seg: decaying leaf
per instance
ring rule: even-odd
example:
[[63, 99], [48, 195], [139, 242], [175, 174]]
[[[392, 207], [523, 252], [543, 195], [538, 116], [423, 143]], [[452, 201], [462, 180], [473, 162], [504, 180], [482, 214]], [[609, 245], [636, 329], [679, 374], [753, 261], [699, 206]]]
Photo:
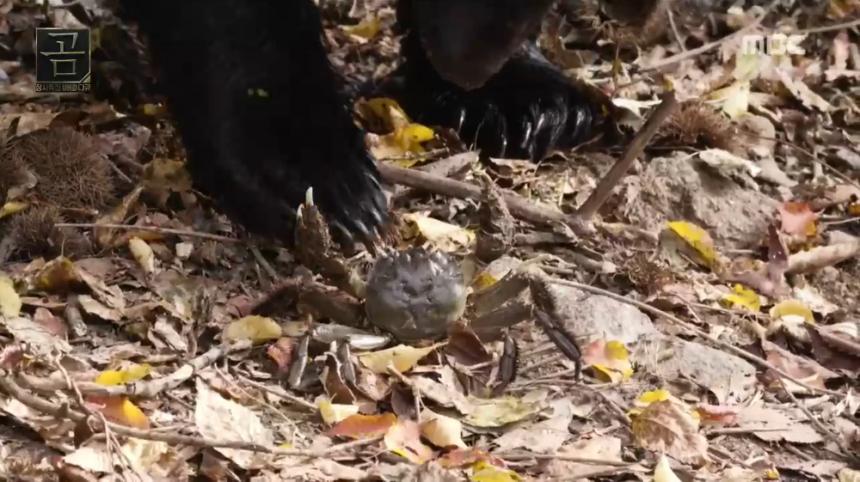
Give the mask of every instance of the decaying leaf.
[[[656, 400], [650, 403], [633, 418], [633, 431], [637, 444], [649, 450], [666, 453], [677, 459], [694, 463], [703, 463], [707, 455], [708, 441], [699, 430], [699, 421], [693, 409], [674, 397], [661, 393]], [[646, 400], [653, 397], [645, 396]]]
[[435, 345], [424, 348], [417, 348], [406, 345], [400, 345], [387, 349], [363, 354], [359, 356], [359, 360], [369, 369], [376, 373], [384, 374], [389, 373], [388, 367], [392, 365], [398, 372], [405, 373], [412, 369], [420, 360], [434, 351], [439, 345]]
[[617, 383], [621, 381], [627, 380], [633, 375], [633, 369], [628, 350], [621, 342], [614, 340], [606, 341], [600, 340], [596, 340], [583, 348], [583, 361], [586, 366], [590, 364], [600, 378], [606, 381]]
[[[198, 378], [196, 382], [196, 394], [194, 417], [196, 427], [202, 436], [216, 440], [234, 440], [257, 444], [266, 447], [274, 447], [274, 436], [270, 428], [262, 422], [257, 414], [247, 407], [226, 399], [210, 388], [205, 382]], [[217, 448], [219, 452], [244, 469], [250, 469], [265, 466], [268, 455], [242, 450], [226, 448]]]
[[397, 416], [392, 413], [386, 413], [375, 415], [365, 415], [357, 414], [349, 416], [336, 424], [327, 432], [329, 436], [336, 437], [345, 437], [355, 439], [366, 439], [378, 437], [387, 433], [397, 422]]
[[259, 343], [277, 339], [282, 336], [282, 329], [275, 321], [270, 318], [254, 315], [244, 317], [229, 324], [224, 330], [222, 336], [225, 341], [235, 342], [242, 340], [251, 340], [252, 342]]
[[384, 441], [385, 447], [392, 452], [401, 456], [415, 464], [422, 464], [431, 460], [435, 457], [435, 452], [421, 441], [421, 429], [415, 421], [404, 419], [400, 419], [385, 434]]

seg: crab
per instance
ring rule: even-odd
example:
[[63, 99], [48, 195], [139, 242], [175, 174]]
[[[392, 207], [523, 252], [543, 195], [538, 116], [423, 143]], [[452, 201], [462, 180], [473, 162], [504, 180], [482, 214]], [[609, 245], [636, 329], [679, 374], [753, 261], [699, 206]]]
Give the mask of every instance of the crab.
[[[299, 219], [296, 235], [297, 256], [304, 266], [321, 275], [334, 289], [308, 279], [294, 282], [291, 287], [294, 297], [329, 318], [342, 324], [315, 325], [296, 349], [289, 382], [294, 389], [306, 385], [309, 341], [332, 345], [325, 358], [326, 367], [332, 365], [329, 355], [339, 355], [337, 365], [347, 367], [349, 347], [365, 349], [381, 348], [393, 339], [401, 343], [419, 344], [457, 336], [470, 338], [480, 343], [504, 340], [493, 392], [515, 379], [518, 347], [508, 330], [516, 324], [533, 319], [566, 357], [575, 362], [576, 378], [580, 377], [581, 355], [575, 338], [565, 329], [545, 273], [532, 264], [526, 263], [485, 288], [472, 291], [467, 287], [459, 260], [452, 254], [422, 247], [414, 247], [400, 251], [389, 249], [379, 253], [365, 283], [348, 267], [343, 257], [334, 250], [325, 223], [309, 196], [299, 210]], [[381, 337], [356, 328], [362, 315], [367, 324], [383, 333]], [[482, 350], [473, 343], [470, 350]]]

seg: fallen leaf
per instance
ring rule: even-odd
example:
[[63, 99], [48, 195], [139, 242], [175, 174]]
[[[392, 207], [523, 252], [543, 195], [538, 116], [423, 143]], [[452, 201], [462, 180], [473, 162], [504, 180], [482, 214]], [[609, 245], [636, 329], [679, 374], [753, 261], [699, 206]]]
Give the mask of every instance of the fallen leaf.
[[593, 368], [600, 379], [604, 381], [616, 383], [630, 379], [633, 373], [632, 363], [631, 363], [628, 350], [622, 342], [614, 340], [607, 341], [601, 340], [595, 340], [582, 348], [582, 361], [585, 366], [589, 365]]
[[519, 398], [510, 396], [488, 399], [479, 398], [471, 396], [467, 398], [469, 405], [469, 411], [466, 415], [465, 421], [469, 424], [479, 427], [500, 427], [519, 421], [537, 414], [544, 407], [546, 392], [535, 392]]
[[151, 247], [144, 241], [138, 237], [133, 237], [129, 239], [128, 244], [129, 249], [135, 260], [145, 273], [149, 274], [155, 272], [155, 256]]
[[484, 461], [479, 461], [473, 465], [471, 474], [469, 480], [473, 482], [517, 482], [523, 479], [516, 473], [510, 470], [498, 467]]
[[413, 228], [415, 233], [434, 247], [440, 251], [453, 252], [464, 250], [470, 250], [473, 248], [476, 238], [475, 232], [455, 225], [434, 219], [422, 214], [416, 213], [408, 213], [403, 216], [403, 220]]
[[363, 365], [375, 373], [384, 374], [388, 374], [388, 367], [393, 366], [399, 373], [405, 373], [412, 369], [420, 360], [435, 350], [440, 345], [434, 345], [424, 348], [417, 348], [402, 344], [391, 348], [359, 355], [359, 359]]
[[87, 403], [100, 412], [107, 419], [112, 422], [130, 427], [142, 429], [148, 429], [150, 426], [150, 421], [144, 412], [125, 396], [115, 396], [109, 397], [91, 396], [86, 399]]
[[95, 383], [108, 386], [125, 384], [134, 382], [142, 379], [151, 373], [151, 366], [147, 364], [136, 364], [122, 370], [107, 370], [100, 373], [95, 379]]
[[818, 219], [818, 215], [812, 210], [809, 204], [797, 202], [785, 202], [779, 206], [779, 210], [781, 222], [781, 231], [790, 235], [798, 235], [807, 238], [813, 237], [817, 234], [818, 230], [816, 223]]
[[683, 250], [682, 254], [686, 254], [694, 261], [702, 265], [713, 269], [717, 262], [717, 255], [712, 238], [706, 231], [695, 224], [683, 221], [674, 221], [667, 224], [668, 232], [672, 233], [685, 243], [689, 249]]
[[[213, 390], [201, 378], [196, 378], [196, 395], [194, 418], [196, 426], [201, 436], [216, 440], [234, 440], [252, 443], [265, 447], [274, 447], [274, 436], [272, 432], [260, 419], [258, 415], [246, 407], [225, 398]], [[267, 466], [268, 455], [244, 450], [225, 448], [216, 448], [216, 450], [245, 470]]]
[[354, 415], [358, 414], [359, 410], [359, 406], [352, 404], [338, 404], [332, 403], [328, 398], [324, 398], [318, 401], [317, 405], [320, 411], [321, 417], [326, 424], [333, 425], [338, 423]]
[[777, 442], [800, 443], [808, 444], [821, 442], [823, 438], [810, 424], [799, 421], [806, 418], [799, 411], [791, 409], [758, 407], [750, 406], [741, 410], [738, 415], [738, 426], [747, 430], [760, 439], [769, 442]]
[[725, 294], [721, 300], [730, 307], [739, 307], [755, 313], [759, 312], [761, 308], [761, 300], [758, 294], [754, 291], [740, 284], [735, 284], [731, 293]]
[[327, 433], [330, 437], [345, 437], [355, 439], [366, 439], [378, 437], [386, 434], [391, 427], [397, 422], [397, 416], [392, 413], [386, 413], [375, 415], [367, 415], [357, 414], [349, 416], [332, 427]]
[[370, 15], [357, 24], [356, 25], [344, 26], [343, 29], [346, 33], [365, 41], [369, 40], [376, 36], [381, 31], [381, 23], [378, 17], [374, 15]]
[[386, 448], [392, 452], [401, 456], [413, 463], [418, 465], [423, 464], [435, 458], [435, 452], [421, 441], [421, 431], [419, 426], [414, 420], [402, 419], [396, 422], [386, 433], [384, 437], [384, 443]]
[[0, 219], [4, 218], [23, 211], [28, 207], [28, 203], [13, 201], [9, 201], [0, 207]]
[[452, 447], [463, 448], [467, 448], [461, 437], [462, 431], [462, 424], [460, 421], [450, 417], [425, 410], [422, 414], [421, 418], [422, 422], [420, 426], [421, 435], [434, 445], [441, 448], [448, 448]]
[[233, 342], [244, 340], [249, 340], [255, 343], [259, 343], [280, 338], [282, 335], [282, 330], [279, 324], [270, 318], [256, 315], [250, 315], [230, 323], [224, 330], [221, 337], [226, 341]]
[[0, 273], [0, 316], [7, 318], [13, 318], [18, 316], [22, 307], [22, 302], [14, 287], [12, 280]]
[[693, 410], [683, 402], [673, 397], [648, 404], [638, 415], [633, 416], [632, 427], [636, 443], [643, 448], [659, 453], [665, 453], [681, 461], [696, 463], [701, 463], [707, 458], [708, 440], [699, 430], [699, 421]]
[[504, 434], [494, 441], [501, 451], [508, 451], [516, 449], [524, 449], [534, 453], [555, 453], [571, 436], [568, 427], [574, 418], [570, 399], [560, 399], [549, 402], [553, 410], [552, 416], [543, 421], [518, 427]]

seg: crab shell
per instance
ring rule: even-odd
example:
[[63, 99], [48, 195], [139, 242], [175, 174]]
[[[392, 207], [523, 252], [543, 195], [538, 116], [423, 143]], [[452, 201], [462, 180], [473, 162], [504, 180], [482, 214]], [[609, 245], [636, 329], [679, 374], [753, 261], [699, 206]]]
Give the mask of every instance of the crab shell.
[[422, 248], [412, 248], [406, 251], [386, 253], [379, 258], [370, 273], [367, 285], [365, 310], [370, 323], [388, 332], [401, 341], [433, 340], [445, 336], [450, 323], [459, 319], [465, 310], [467, 293], [460, 265], [454, 258], [441, 252], [429, 251]]

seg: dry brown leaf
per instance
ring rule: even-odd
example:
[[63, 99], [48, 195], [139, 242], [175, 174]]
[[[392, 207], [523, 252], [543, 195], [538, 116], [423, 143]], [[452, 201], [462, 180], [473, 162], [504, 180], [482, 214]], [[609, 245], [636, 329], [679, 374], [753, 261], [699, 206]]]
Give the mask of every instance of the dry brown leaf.
[[693, 415], [691, 408], [681, 401], [674, 398], [670, 398], [652, 403], [642, 410], [633, 420], [633, 430], [636, 442], [639, 446], [658, 453], [665, 453], [679, 460], [698, 464], [703, 463], [707, 456], [708, 440], [699, 430], [699, 422]]

